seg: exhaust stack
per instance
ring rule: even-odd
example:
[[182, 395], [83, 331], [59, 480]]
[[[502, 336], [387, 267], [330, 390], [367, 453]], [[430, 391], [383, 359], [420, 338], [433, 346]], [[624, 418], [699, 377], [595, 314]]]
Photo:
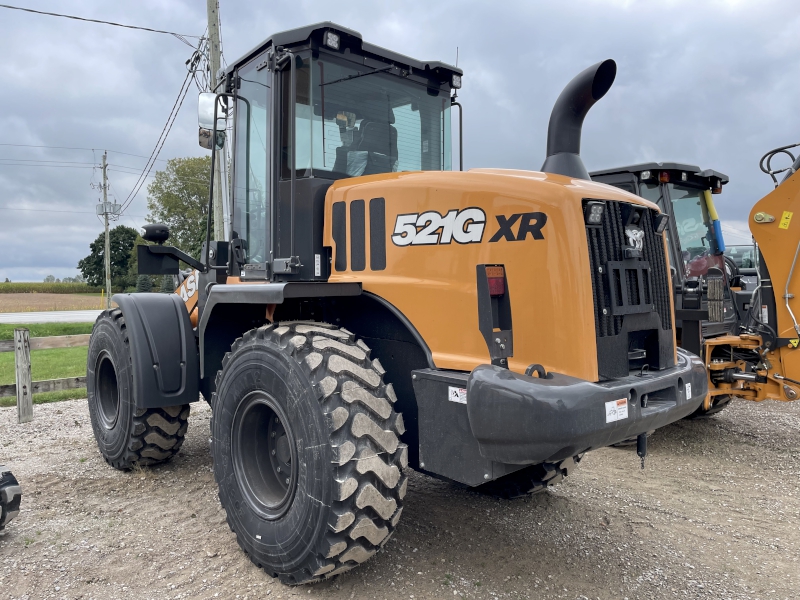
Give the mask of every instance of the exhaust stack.
[[558, 98], [553, 108], [548, 126], [547, 157], [540, 171], [581, 179], [590, 180], [590, 176], [580, 157], [580, 146], [583, 121], [590, 108], [607, 93], [614, 81], [616, 74], [616, 64], [614, 60], [608, 59], [587, 68], [570, 81]]

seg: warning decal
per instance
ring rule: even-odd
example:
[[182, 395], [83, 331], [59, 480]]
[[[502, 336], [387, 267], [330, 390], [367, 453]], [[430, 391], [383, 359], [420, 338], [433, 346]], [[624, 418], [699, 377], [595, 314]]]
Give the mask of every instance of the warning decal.
[[468, 389], [450, 386], [448, 388], [448, 397], [449, 401], [463, 404], [467, 404], [467, 390]]
[[788, 229], [794, 212], [784, 211], [781, 219], [779, 225], [779, 229]]
[[800, 339], [795, 338], [789, 340], [789, 345], [794, 348], [797, 348], [799, 343], [800, 343]]
[[609, 401], [605, 403], [606, 415], [606, 423], [609, 423], [628, 418], [628, 400], [624, 398], [622, 399]]
[[692, 388], [691, 383], [686, 383], [685, 386], [685, 391], [686, 397], [687, 399], [691, 399], [692, 395]]

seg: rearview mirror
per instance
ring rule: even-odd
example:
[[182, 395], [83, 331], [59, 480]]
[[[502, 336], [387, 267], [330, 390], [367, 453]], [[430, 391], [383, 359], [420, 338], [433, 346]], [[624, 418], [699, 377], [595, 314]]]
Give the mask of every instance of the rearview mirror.
[[198, 124], [200, 128], [213, 130], [214, 112], [214, 103], [217, 98], [219, 103], [217, 110], [217, 124], [216, 129], [219, 131], [224, 131], [226, 127], [227, 108], [227, 97], [209, 92], [199, 94], [198, 105]]

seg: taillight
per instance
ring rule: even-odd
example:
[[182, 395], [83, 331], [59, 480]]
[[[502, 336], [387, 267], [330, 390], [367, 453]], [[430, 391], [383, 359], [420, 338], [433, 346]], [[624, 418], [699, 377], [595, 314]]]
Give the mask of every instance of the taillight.
[[486, 266], [486, 273], [490, 296], [495, 297], [505, 295], [505, 274], [503, 266]]

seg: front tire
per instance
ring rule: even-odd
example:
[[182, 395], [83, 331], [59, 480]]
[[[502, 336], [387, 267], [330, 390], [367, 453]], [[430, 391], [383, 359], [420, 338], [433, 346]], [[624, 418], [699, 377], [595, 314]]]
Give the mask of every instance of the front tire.
[[90, 418], [98, 447], [105, 460], [116, 469], [128, 470], [136, 466], [153, 465], [167, 461], [177, 454], [181, 447], [188, 427], [189, 405], [147, 409], [137, 408], [133, 395], [133, 378], [130, 347], [124, 317], [119, 309], [105, 310], [97, 319], [90, 339], [87, 362], [87, 393]]
[[398, 438], [404, 431], [402, 417], [391, 408], [395, 398], [391, 384], [383, 384], [383, 369], [378, 360], [370, 361], [369, 348], [346, 330], [313, 321], [268, 325], [245, 333], [225, 356], [212, 401], [212, 453], [220, 500], [227, 514], [228, 523], [242, 549], [257, 566], [289, 585], [318, 581], [347, 570], [366, 560], [386, 543], [398, 524], [408, 480], [402, 473], [408, 462], [407, 448]]

